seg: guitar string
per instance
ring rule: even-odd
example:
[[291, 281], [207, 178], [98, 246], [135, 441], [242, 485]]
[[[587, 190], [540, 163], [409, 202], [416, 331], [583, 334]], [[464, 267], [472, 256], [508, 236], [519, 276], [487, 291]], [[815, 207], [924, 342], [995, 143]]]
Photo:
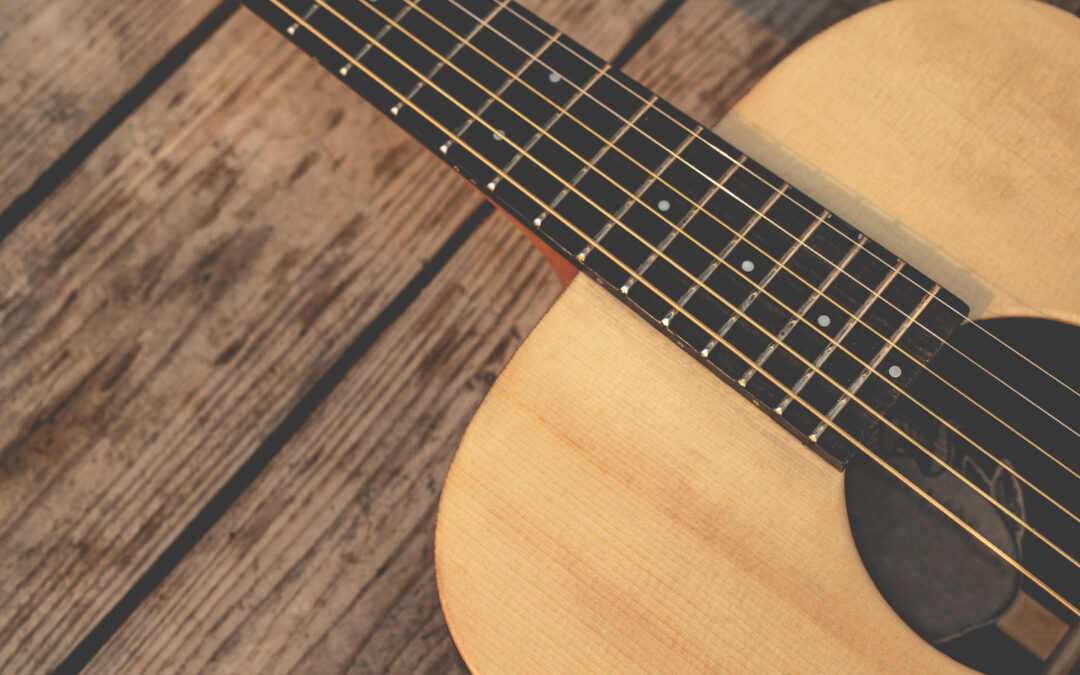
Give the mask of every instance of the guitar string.
[[[812, 295], [823, 296], [822, 292], [807, 280], [795, 273], [781, 261], [747, 238], [748, 234], [739, 231], [725, 223], [713, 214], [704, 209], [704, 204], [699, 204], [684, 194], [677, 188], [612, 143], [576, 117], [566, 109], [560, 106], [534, 87], [520, 78], [518, 74], [509, 70], [470, 43], [469, 39], [455, 32], [412, 0], [403, 0], [406, 4], [422, 13], [448, 33], [458, 39], [461, 45], [466, 45], [479, 55], [492, 63], [508, 75], [541, 97], [556, 109], [558, 113], [576, 121], [609, 147], [615, 150], [652, 176], [652, 180], [658, 180], [692, 205], [695, 213], [703, 213], [731, 232], [739, 239], [755, 249], [777, 265], [778, 269], [786, 271], [812, 291]], [[984, 455], [1080, 524], [1080, 516], [1074, 514], [1021, 474], [1008, 463], [1002, 460], [977, 443], [951, 423], [930, 411], [927, 407], [893, 382], [872, 368], [864, 360], [857, 357], [839, 341], [833, 339], [816, 325], [799, 312], [792, 311], [794, 318], [808, 326], [828, 341], [835, 344], [843, 351], [854, 358], [859, 364], [865, 367], [875, 376], [916, 404], [952, 431], [976, 448]], [[939, 373], [926, 365], [919, 366], [933, 376], [1018, 437], [1076, 478], [1080, 480], [1080, 474], [1033, 441], [1027, 436], [999, 417]], [[659, 217], [666, 223], [670, 223], [675, 229], [699, 246], [715, 260], [725, 265], [734, 272], [749, 282], [762, 293], [790, 311], [792, 308], [781, 302], [765, 286], [767, 282], [759, 283], [737, 269], [728, 261], [709, 249], [687, 232], [677, 223], [671, 223], [637, 196], [620, 185], [620, 189], [633, 199]], [[812, 252], [824, 261], [829, 266], [839, 270], [872, 294], [875, 299], [887, 304], [907, 319], [911, 319], [913, 325], [918, 325], [945, 344], [949, 344], [935, 333], [918, 322], [918, 315], [905, 312], [888, 300], [853, 276], [845, 269], [833, 263], [811, 247], [769, 219], [785, 236], [789, 237], [795, 242], [795, 246]], [[391, 24], [423, 46], [430, 52], [477, 86], [505, 105], [505, 101], [476, 81], [451, 62], [414, 35], [404, 30], [384, 13], [376, 8], [370, 8]], [[920, 361], [902, 347], [893, 339], [885, 335], [869, 324], [854, 312], [836, 303], [832, 303], [858, 325], [863, 326], [880, 338], [887, 344], [916, 363]], [[530, 61], [541, 62], [540, 55], [531, 53], [489, 24], [491, 16], [481, 21], [486, 26], [526, 55]], [[507, 107], [528, 122], [541, 133], [546, 135], [586, 164], [595, 170], [590, 163], [515, 110], [511, 105]], [[320, 0], [315, 0], [312, 6], [318, 5], [326, 9], [352, 28], [356, 28], [353, 23]], [[982, 368], [983, 371], [1008, 388], [1016, 392], [1009, 384]], [[505, 4], [508, 0], [503, 0], [493, 8], [502, 11], [509, 7]], [[1038, 409], [1053, 419], [1057, 419], [1047, 411], [1033, 403]], [[577, 89], [601, 105], [605, 105], [583, 90]], [[642, 135], [656, 142], [658, 146], [663, 147], [659, 142], [639, 130]], [[767, 206], [757, 215], [763, 216], [772, 206]], [[637, 129], [632, 121], [624, 120], [629, 127]], [[886, 264], [887, 269], [893, 271], [900, 267], [901, 263], [894, 268]], [[678, 153], [673, 153], [668, 156], [681, 159]], [[550, 42], [542, 49], [545, 50], [554, 43]], [[820, 218], [815, 216], [815, 223], [822, 222]], [[620, 291], [627, 292], [628, 287], [624, 286]], [[933, 301], [934, 292], [928, 292]], [[469, 11], [470, 16], [477, 17]], [[730, 191], [724, 188], [728, 193], [734, 195]], [[872, 255], [870, 251], [861, 249]], [[618, 114], [609, 108], [613, 114]]]
[[[422, 13], [475, 52], [488, 60], [514, 80], [520, 83], [554, 107], [562, 114], [578, 122], [593, 135], [650, 175], [656, 180], [665, 185], [675, 193], [693, 206], [695, 212], [704, 214], [731, 232], [740, 240], [752, 247], [770, 260], [779, 264], [782, 269], [791, 272], [777, 258], [765, 251], [758, 245], [748, 239], [746, 235], [725, 223], [705, 208], [703, 203], [698, 203], [655, 172], [638, 161], [620, 148], [614, 145], [611, 140], [604, 137], [576, 117], [566, 109], [560, 106], [530, 84], [520, 78], [518, 74], [506, 68], [496, 60], [491, 58], [472, 44], [465, 38], [448, 27], [441, 21], [411, 0], [402, 0], [407, 4]], [[703, 172], [697, 167], [681, 156], [679, 152], [672, 153], [659, 141], [638, 127], [633, 119], [629, 120], [584, 89], [575, 84], [570, 79], [565, 79], [572, 87], [604, 108], [626, 124], [628, 128], [633, 128], [640, 134], [668, 152], [669, 156], [681, 162], [703, 176], [714, 185], [736, 199], [763, 219], [772, 224], [780, 231], [783, 236], [790, 238], [798, 245], [799, 241], [797, 237], [783, 228], [767, 214], [775, 203], [763, 207], [759, 210], [748, 203], [729, 189], [721, 182]], [[1080, 474], [1062, 461], [1036, 443], [1025, 434], [993, 413], [966, 392], [928, 366], [921, 367], [980, 410], [989, 416], [1075, 478], [1080, 479]], [[1060, 419], [1019, 391], [1009, 383], [989, 370], [984, 366], [924, 325], [916, 317], [912, 324], [918, 326], [937, 339], [944, 345], [961, 356], [1008, 389], [1022, 398], [1034, 407], [1068, 431], [1080, 438], [1080, 433], [1065, 423]], [[531, 60], [544, 65], [557, 73], [550, 65], [543, 61], [542, 56], [552, 43], [548, 43], [540, 54], [534, 54], [500, 31], [488, 21], [483, 21], [485, 26], [527, 56]], [[862, 320], [845, 307], [837, 305], [839, 309], [863, 326], [913, 360], [919, 362], [905, 350], [888, 337]], [[888, 299], [879, 295], [872, 289], [845, 269], [840, 267], [840, 273], [874, 295], [884, 303], [906, 317], [911, 316]], [[733, 159], [734, 163], [772, 189], [775, 195], [781, 195], [777, 198], [786, 198], [798, 205], [808, 214], [816, 218], [816, 214], [783, 192], [775, 189], [737, 159]], [[1009, 465], [986, 451], [965, 437], [970, 442], [993, 461], [1037, 492], [1042, 492], [1020, 475]], [[675, 228], [717, 260], [726, 263], [677, 224], [673, 224]], [[820, 252], [805, 244], [800, 246], [819, 258], [831, 267], [838, 267], [826, 258]], [[729, 154], [720, 150], [704, 139], [699, 136], [697, 130], [690, 130], [680, 124], [682, 128], [690, 131], [691, 136], [707, 144], [721, 152], [725, 157], [732, 159]], [[830, 223], [826, 222], [826, 226], [842, 236], [857, 247], [859, 242], [850, 238]], [[870, 250], [863, 249], [866, 253], [886, 266], [891, 272], [894, 268]], [[917, 288], [930, 295], [933, 293], [911, 280], [907, 275], [900, 271], [898, 275], [909, 281]], [[798, 275], [791, 273], [796, 279], [816, 293], [817, 289], [809, 281]], [[662, 113], [673, 119], [661, 110], [653, 105], [652, 101], [637, 96], [639, 100], [646, 101], [643, 109], [647, 107]], [[827, 335], [803, 317], [798, 318], [817, 332], [827, 338]], [[474, 13], [463, 7], [455, 0], [449, 0], [474, 18], [478, 18]], [[501, 11], [511, 11], [518, 15], [509, 5], [501, 4], [495, 6]], [[652, 208], [638, 200], [644, 206], [665, 221], [669, 222]], [[951, 308], [948, 304], [935, 297], [930, 302], [937, 301]], [[604, 76], [613, 81], [619, 81], [604, 72]], [[324, 3], [319, 0], [314, 0], [315, 4], [325, 7]], [[761, 289], [770, 297], [774, 297], [767, 290]], [[386, 18], [385, 14], [372, 7], [378, 13]], [[1016, 351], [998, 339], [1006, 347], [1015, 352]], [[950, 427], [953, 432], [960, 433], [955, 427]], [[980, 326], [981, 330], [992, 336], [993, 335]], [[433, 54], [440, 55], [436, 52], [428, 48]], [[631, 90], [620, 82], [624, 89]], [[570, 50], [564, 45], [559, 44], [565, 49]], [[586, 61], [575, 54], [579, 60]], [[1080, 518], [1073, 516], [1079, 523]], [[743, 276], [738, 270], [733, 270]], [[541, 34], [548, 35], [541, 30]], [[588, 64], [595, 70], [595, 66]], [[973, 325], [979, 325], [971, 321]], [[424, 43], [417, 39], [420, 44]], [[629, 193], [626, 189], [622, 191]]]
[[[829, 344], [836, 346], [848, 354], [857, 362], [866, 368], [866, 372], [872, 374], [920, 407], [936, 420], [951, 430], [1019, 480], [1075, 521], [1080, 524], [1080, 517], [1070, 511], [1044, 491], [1020, 474], [1007, 463], [998, 458], [973, 440], [948, 421], [937, 415], [921, 402], [916, 399], [854, 354], [845, 346], [830, 336], [804, 317], [793, 311], [793, 315], [824, 337]], [[575, 189], [578, 195], [603, 212], [614, 222], [616, 222], [654, 252], [670, 263], [688, 278], [694, 281], [696, 285], [731, 307], [740, 315], [765, 334], [769, 336], [769, 331], [738, 310], [709, 287], [698, 283], [695, 277], [660, 250], [654, 248], [630, 228], [621, 223], [613, 214], [608, 213], [579, 191]], [[1009, 516], [1044, 540], [1049, 545], [1056, 548], [1056, 544], [1052, 543], [1045, 537], [1022, 519], [1017, 516], [1010, 510], [1005, 508], [988, 494], [942, 460], [928, 450], [923, 450], [926, 454], [932, 457], [940, 464]], [[376, 8], [370, 7], [392, 26], [424, 46], [430, 52], [491, 96], [493, 100], [499, 100], [503, 105], [507, 104], [499, 96], [481, 85], [468, 75], [417, 38], [410, 32], [404, 29], [394, 21]], [[411, 66], [387, 49], [380, 43], [379, 48], [423, 80], [430, 86], [444, 95], [449, 100], [455, 100], [428, 78], [422, 75]], [[365, 32], [335, 9], [324, 4], [323, 0], [317, 0], [311, 5], [322, 7], [332, 14], [354, 31], [366, 36]], [[848, 392], [849, 388], [843, 387], [835, 380], [821, 371], [813, 364], [786, 345], [787, 350], [812, 369], [842, 391]], [[861, 405], [900, 434], [901, 430], [856, 396], [854, 392], [849, 392], [848, 400], [858, 401]], [[599, 174], [604, 175], [589, 162], [554, 138], [543, 129], [529, 120], [530, 124], [540, 132], [553, 140]], [[756, 287], [758, 291], [764, 293], [786, 309], [792, 311], [790, 307], [781, 302], [767, 289], [747, 277], [748, 281]], [[890, 339], [874, 331], [887, 343], [916, 362], [917, 360], [898, 346]], [[738, 270], [729, 262], [714, 255], [715, 259], [726, 265], [733, 271], [738, 274]], [[524, 150], [511, 140], [507, 139], [508, 143], [524, 156], [529, 156]], [[574, 189], [574, 186], [567, 183], [546, 167], [541, 167], [565, 184], [567, 188]], [[623, 191], [632, 199], [645, 206], [647, 206], [631, 192], [620, 186]], [[1061, 554], [1069, 559], [1075, 566], [1080, 567], [1080, 563], [1059, 549]], [[477, 116], [475, 117], [495, 133], [500, 132]], [[459, 102], [455, 101], [456, 105], [471, 115], [471, 111]], [[856, 322], [865, 325], [856, 315], [847, 312]], [[918, 445], [910, 436], [903, 434], [912, 443]], [[520, 116], [512, 106], [507, 107]], [[739, 385], [744, 385], [744, 380], [739, 380]], [[924, 370], [932, 372], [929, 368], [923, 366]], [[879, 294], [875, 292], [873, 296], [880, 298]], [[684, 231], [676, 226], [680, 233]], [[779, 264], [780, 268], [786, 269], [783, 265]], [[1044, 450], [1044, 454], [1053, 457]], [[655, 213], [658, 217], [662, 217], [659, 213]], [[1043, 450], [1037, 446], [1031, 444], [1038, 449]], [[1006, 426], [1003, 421], [997, 420]], [[573, 120], [573, 116], [567, 113]], [[869, 330], [875, 330], [868, 326]], [[995, 416], [991, 415], [995, 419], [999, 419]], [[817, 440], [811, 436], [811, 440]]]
[[[1004, 553], [1000, 549], [956, 515], [944, 507], [932, 497], [867, 448], [845, 430], [837, 425], [833, 420], [823, 417], [821, 421], [847, 440], [887, 471], [937, 508], [944, 514], [997, 554], [1004, 560], [1035, 583], [1064, 606], [1080, 616], [1080, 611], [1035, 575]], [[459, 139], [460, 143], [469, 149], [479, 161], [486, 165], [544, 209], [596, 248], [608, 256], [631, 277], [657, 294], [663, 295], [658, 289], [628, 266], [619, 260], [597, 241], [587, 235], [542, 201], [514, 179], [472, 149], [466, 141]], [[329, 39], [304, 19], [282, 4], [280, 0], [269, 0], [278, 8], [293, 19], [296, 25], [301, 25], [325, 44], [359, 68], [370, 78], [388, 91], [397, 94], [401, 94], [350, 54]], [[680, 307], [679, 312], [706, 333], [711, 335], [720, 343], [731, 348], [731, 352], [741, 359], [793, 399], [802, 403], [802, 399], [769, 373], [741, 353], [697, 318]], [[454, 136], [447, 128], [408, 99], [402, 99], [401, 104], [406, 104], [420, 116], [449, 137]], [[1069, 555], [1021, 520], [1017, 519], [1020, 524], [1065, 558], [1072, 560]], [[375, 41], [363, 30], [356, 31], [393, 58], [394, 54]], [[970, 487], [981, 494], [1005, 514], [1017, 518], [967, 481]], [[896, 431], [925, 452], [925, 449], [899, 429], [894, 427]], [[498, 132], [481, 118], [474, 116], [476, 120], [493, 132]], [[437, 86], [427, 80], [428, 85], [437, 90]], [[819, 375], [828, 379], [828, 376], [817, 371]], [[743, 318], [753, 323], [753, 319], [743, 316]], [[421, 80], [426, 78], [414, 72]], [[413, 70], [407, 64], [401, 63], [408, 69]], [[885, 423], [892, 425], [889, 421], [882, 418]], [[963, 476], [956, 476], [964, 481]], [[951, 470], [946, 464], [945, 468]]]
[[[917, 486], [907, 481], [905, 477], [894, 469], [886, 462], [882, 460], [864, 446], [846, 431], [841, 428], [831, 419], [825, 417], [820, 420], [841, 435], [888, 471], [907, 484], [919, 494], [927, 498], [931, 503], [935, 504], [950, 518], [966, 529], [970, 531], [973, 536], [987, 544], [991, 550], [998, 552], [1006, 561], [1030, 579], [1040, 585], [1043, 590], [1051, 594], [1061, 602], [1076, 612], [1077, 610], [1046, 584], [1007, 555], [1003, 555], [995, 545], [965, 523], [956, 514], [949, 512]], [[528, 195], [529, 199], [536, 201], [544, 210], [563, 222], [570, 229], [578, 233], [582, 239], [590, 241], [592, 245], [610, 257], [633, 278], [647, 287], [654, 293], [662, 295], [658, 288], [640, 276], [628, 266], [607, 251], [607, 248], [591, 238], [558, 213], [549, 205], [542, 202], [533, 194], [509, 175], [474, 151], [470, 148], [476, 158], [485, 164], [519, 190]], [[357, 59], [324, 36], [322, 32], [312, 26], [308, 22], [289, 9], [278, 0], [271, 0], [275, 5], [289, 16], [293, 17], [295, 23], [304, 27], [328, 46], [355, 65], [360, 68], [371, 78], [388, 91], [397, 94], [401, 94], [377, 76]], [[718, 342], [730, 347], [733, 354], [770, 381], [794, 400], [802, 402], [799, 396], [785, 387], [780, 381], [737, 350], [728, 342], [714, 332], [694, 316], [683, 308], [678, 308], [679, 312], [684, 314], [688, 320], [697, 325], [707, 334], [712, 335]], [[961, 482], [965, 483], [992, 504], [1003, 513], [1010, 516], [1019, 524], [1041, 540], [1057, 553], [1067, 559], [1073, 564], [1080, 568], [1079, 564], [1053, 542], [1046, 538], [1039, 532], [1000, 504], [991, 498], [948, 465], [943, 463], [943, 467], [958, 477]], [[362, 28], [355, 31], [366, 38], [370, 43], [378, 45], [380, 50], [386, 53], [412, 72], [420, 79], [426, 81], [428, 85], [437, 91], [441, 91], [440, 87], [421, 75], [381, 44], [373, 40]], [[895, 431], [932, 458], [940, 462], [942, 461], [900, 429], [895, 427], [890, 420], [883, 418], [872, 408], [866, 408]], [[421, 109], [406, 98], [402, 100], [401, 105], [406, 103], [422, 117], [449, 137], [455, 136], [442, 123], [438, 122]], [[498, 131], [484, 120], [462, 106], [461, 107], [494, 134]], [[754, 321], [743, 314], [733, 307], [723, 298], [717, 298], [728, 304], [732, 308], [733, 312], [738, 314], [746, 321], [756, 325]], [[808, 364], [821, 377], [831, 380], [828, 376], [815, 369], [812, 365]], [[459, 139], [462, 146], [469, 147], [467, 141]], [[866, 405], [855, 396], [852, 400], [864, 405]], [[613, 224], [622, 224], [617, 220], [613, 220]], [[579, 193], [580, 197], [587, 200], [584, 195]], [[814, 417], [818, 416], [814, 410]]]
[[[697, 131], [688, 127], [669, 113], [657, 107], [650, 101], [613, 76], [606, 70], [601, 69], [577, 52], [573, 47], [559, 43], [565, 50], [589, 68], [595, 71], [600, 77], [613, 82], [652, 109], [669, 120], [731, 161], [771, 189], [772, 185], [766, 180], [722, 148], [718, 147], [707, 139], [699, 136]], [[1028, 397], [997, 376], [966, 353], [943, 339], [942, 343], [1003, 384], [1030, 404], [1043, 412], [1067, 430], [1080, 437], [1080, 430], [1075, 429], [1039, 406]], [[1080, 392], [1040, 366], [1024, 354], [1008, 344], [979, 324], [972, 322], [977, 328], [1003, 347], [1018, 356], [1030, 365], [1078, 397]], [[541, 34], [549, 38], [553, 37], [531, 19], [508, 4], [501, 11], [507, 11], [523, 20]], [[575, 83], [567, 78], [568, 84], [625, 122], [625, 118]], [[699, 168], [680, 157], [678, 159], [718, 187], [727, 190]], [[517, 43], [499, 31], [495, 26], [486, 26], [521, 51], [531, 54]], [[812, 211], [789, 195], [784, 194], [779, 198], [791, 201], [800, 209], [812, 216], [816, 215]], [[929, 293], [928, 289], [901, 272], [900, 276], [906, 279], [922, 291]], [[829, 223], [825, 224], [852, 243], [857, 244], [855, 240]], [[456, 0], [448, 0], [475, 19], [475, 14]], [[754, 207], [729, 191], [729, 194], [749, 208], [758, 211]], [[535, 60], [555, 72], [558, 71], [538, 56]], [[966, 319], [962, 313], [939, 299], [948, 309]], [[872, 252], [866, 251], [880, 262], [888, 266], [887, 262]], [[666, 147], [654, 139], [650, 139], [662, 147]], [[764, 213], [759, 213], [762, 217], [767, 219]], [[641, 130], [633, 127], [646, 136]]]

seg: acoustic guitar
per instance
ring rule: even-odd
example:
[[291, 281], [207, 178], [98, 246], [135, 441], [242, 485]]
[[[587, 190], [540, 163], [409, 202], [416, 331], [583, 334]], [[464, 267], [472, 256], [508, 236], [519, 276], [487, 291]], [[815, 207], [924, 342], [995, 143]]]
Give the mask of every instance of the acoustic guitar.
[[865, 11], [819, 35], [774, 69], [713, 132], [517, 4], [503, 0], [249, 0], [249, 6], [471, 182], [578, 273], [495, 383], [461, 443], [442, 492], [435, 549], [439, 589], [448, 625], [467, 665], [477, 672], [901, 671], [1075, 672], [1080, 653], [1080, 340], [1080, 127], [1080, 20], [1048, 5], [1018, 0], [896, 0]]

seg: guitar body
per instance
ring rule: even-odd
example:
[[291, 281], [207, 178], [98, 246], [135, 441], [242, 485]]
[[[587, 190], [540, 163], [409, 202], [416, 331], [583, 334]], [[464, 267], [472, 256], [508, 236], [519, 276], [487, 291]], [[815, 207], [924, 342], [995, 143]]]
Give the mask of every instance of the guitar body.
[[[746, 671], [946, 672], [965, 669], [910, 629], [879, 592], [855, 544], [845, 498], [845, 473], [833, 468], [591, 279], [579, 274], [497, 380], [462, 441], [444, 486], [436, 536], [437, 576], [446, 619], [467, 664], [477, 672], [558, 671], [631, 672]], [[721, 135], [954, 292], [972, 307], [971, 318], [1028, 315], [1075, 323], [1080, 317], [1080, 87], [1080, 20], [1034, 1], [894, 0], [838, 24], [799, 49], [754, 89], [719, 127]]]

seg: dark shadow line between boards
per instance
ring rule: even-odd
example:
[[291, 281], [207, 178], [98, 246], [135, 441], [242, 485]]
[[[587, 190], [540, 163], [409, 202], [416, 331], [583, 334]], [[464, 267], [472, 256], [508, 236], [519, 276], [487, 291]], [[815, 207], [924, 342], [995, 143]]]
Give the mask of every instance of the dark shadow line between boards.
[[240, 7], [240, 0], [225, 0], [208, 13], [194, 28], [177, 43], [107, 110], [23, 192], [0, 212], [0, 243], [4, 240], [62, 185], [104, 141], [117, 129], [177, 71], [217, 30]]
[[[128, 590], [79, 642], [53, 672], [60, 674], [80, 672], [152, 592], [158, 587], [280, 452], [377, 340], [407, 309], [479, 227], [495, 210], [491, 202], [484, 202], [465, 218], [431, 259], [352, 342], [294, 406], [244, 463], [199, 511], [170, 544], [139, 577]], [[612, 59], [613, 66], [620, 69], [652, 38], [686, 0], [666, 0], [642, 25]], [[157, 88], [238, 6], [240, 0], [228, 0], [198, 26], [183, 42], [188, 48], [173, 67], [124, 113], [124, 118]], [[102, 126], [101, 136], [81, 150], [76, 167], [123, 119], [103, 125], [104, 117], [92, 129]], [[72, 165], [52, 185], [53, 189], [75, 169]], [[0, 219], [0, 240], [7, 234]], [[45, 199], [46, 195], [28, 208], [27, 213]], [[196, 39], [192, 39], [200, 29], [208, 31]], [[150, 73], [129, 95], [150, 79]], [[61, 158], [75, 155], [75, 146]], [[106, 115], [121, 107], [119, 102]], [[89, 131], [80, 142], [91, 135]]]

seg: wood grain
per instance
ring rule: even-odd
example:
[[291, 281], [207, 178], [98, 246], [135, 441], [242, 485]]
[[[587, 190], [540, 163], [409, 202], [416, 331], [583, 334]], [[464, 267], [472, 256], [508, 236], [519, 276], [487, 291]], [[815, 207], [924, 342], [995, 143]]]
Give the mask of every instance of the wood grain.
[[951, 662], [912, 633], [881, 599], [861, 564], [846, 525], [842, 476], [600, 287], [583, 276], [570, 286], [503, 372], [471, 424], [450, 468], [440, 504], [435, 546], [439, 585], [447, 621], [469, 667], [478, 673], [518, 672], [947, 672]]
[[[362, 105], [251, 15], [239, 14], [195, 59], [95, 154], [69, 183], [5, 241], [0, 253], [0, 301], [4, 314], [0, 350], [0, 389], [5, 401], [5, 423], [0, 431], [0, 665], [11, 670], [41, 669], [56, 662], [92, 626], [260, 442], [362, 328], [413, 276], [480, 200], [382, 118]], [[412, 190], [421, 189], [433, 199], [417, 204]]]
[[50, 0], [32, 3], [7, 2], [0, 9], [0, 98], [0, 146], [5, 160], [0, 164], [0, 212], [4, 209], [87, 130], [156, 63], [222, 0], [185, 0], [165, 3], [121, 2], [102, 0]]
[[[430, 544], [437, 490], [461, 431], [494, 375], [551, 300], [550, 290], [522, 294], [516, 286], [496, 283], [477, 261], [480, 254], [518, 256], [518, 238], [501, 234], [507, 222], [487, 223], [427, 293], [341, 384], [338, 392], [283, 451], [264, 476], [122, 628], [91, 665], [92, 672], [209, 666], [226, 672], [241, 670], [249, 663], [291, 666], [302, 672], [415, 672], [452, 648], [437, 601]], [[754, 49], [754, 44], [776, 41], [771, 31], [736, 11], [706, 0], [693, 0], [675, 15], [683, 27], [661, 31], [654, 40], [666, 47], [630, 61], [629, 72], [652, 67], [650, 84], [664, 89], [667, 73], [679, 69], [682, 58], [698, 58], [680, 46], [688, 39], [712, 45], [707, 38], [720, 25], [744, 41], [747, 58], [768, 53], [754, 67], [738, 60], [737, 68], [755, 68], [759, 77], [771, 64], [776, 52]], [[473, 294], [484, 288], [484, 296], [434, 302], [428, 298], [443, 284]], [[490, 345], [502, 340], [499, 353], [465, 389], [455, 380], [479, 369]], [[305, 480], [296, 467], [321, 475], [349, 472], [359, 475], [333, 483]], [[387, 479], [418, 482], [407, 500], [383, 485]], [[735, 99], [712, 98], [706, 120], [717, 120]], [[411, 373], [417, 361], [432, 362], [433, 373], [422, 379]], [[696, 81], [705, 88], [725, 78], [723, 67]], [[485, 308], [491, 305], [504, 316], [520, 317], [491, 324]], [[363, 413], [377, 398], [390, 398], [377, 412]], [[424, 407], [440, 411], [434, 432]], [[400, 384], [371, 385], [374, 378], [400, 378]], [[443, 332], [454, 332], [458, 346], [448, 350]], [[594, 48], [598, 40], [573, 33]], [[411, 353], [392, 358], [393, 346]], [[445, 662], [438, 661], [431, 672], [443, 672]], [[539, 14], [560, 25], [542, 6]], [[668, 70], [654, 67], [653, 60], [666, 62]], [[355, 510], [359, 501], [370, 515]]]
[[[245, 11], [239, 14], [102, 146], [62, 189], [0, 247], [1, 383], [7, 422], [0, 431], [0, 668], [14, 670], [51, 667], [98, 621], [354, 339], [387, 305], [481, 201], [479, 196], [407, 137]], [[611, 2], [547, 4], [553, 19], [597, 27], [591, 37], [609, 56], [657, 5], [655, 1], [624, 8], [612, 22], [596, 18], [615, 15]]]
[[[567, 290], [504, 370], [470, 426], [449, 471], [440, 505], [435, 555], [446, 620], [468, 665], [478, 673], [515, 671], [684, 672], [951, 672], [964, 670], [910, 631], [874, 589], [851, 540], [843, 494], [843, 477], [598, 285], [580, 277]], [[936, 256], [914, 247], [899, 251], [935, 279], [953, 256], [968, 263], [972, 277], [989, 278], [1021, 307], [1052, 314], [1080, 312], [1072, 255], [1080, 230], [1075, 174], [1080, 163], [1080, 100], [1063, 83], [1080, 81], [1080, 21], [1050, 7], [1028, 3], [919, 0], [897, 0], [819, 35], [766, 77], [735, 109], [744, 147], [771, 167], [781, 150], [791, 150], [819, 182], [838, 173], [859, 197], [823, 202], [843, 214], [857, 199], [901, 208], [910, 234], [941, 249]], [[1032, 191], [1015, 200], [1026, 209], [1002, 208], [1002, 186], [1012, 180]], [[1040, 241], [1029, 243], [1031, 218], [1040, 219]], [[930, 138], [910, 151], [897, 140]], [[962, 212], [966, 221], [941, 221]], [[1020, 152], [1027, 160], [1011, 171]]]
[[[767, 158], [772, 166], [821, 202], [840, 204], [840, 214], [915, 266], [934, 269], [933, 277], [972, 305], [972, 318], [990, 315], [1039, 315], [1080, 322], [1080, 267], [1059, 255], [1080, 248], [1080, 145], [1075, 136], [1080, 100], [1075, 63], [1080, 57], [1080, 21], [1058, 8], [1029, 0], [1006, 0], [987, 13], [981, 3], [956, 1], [926, 12], [919, 22], [898, 23], [887, 11], [864, 13], [841, 27], [834, 49], [815, 50], [816, 68], [800, 71], [801, 81], [784, 74], [788, 66], [746, 98], [720, 130], [753, 155]], [[947, 102], [936, 119], [911, 111], [905, 99], [914, 95]], [[996, 222], [1025, 223], [1017, 232], [993, 227]], [[956, 186], [955, 196], [939, 199], [940, 185]], [[835, 89], [835, 73], [845, 73], [846, 89]], [[798, 115], [784, 109], [784, 101], [799, 100]], [[851, 131], [840, 139], [829, 132], [838, 126]], [[903, 45], [912, 45], [901, 59], [895, 52]], [[956, 64], [953, 68], [928, 68], [941, 63]], [[872, 44], [863, 35], [880, 35]], [[872, 86], [878, 95], [865, 95]]]
[[103, 650], [91, 666], [90, 672], [218, 669], [227, 672], [414, 672], [424, 660], [453, 650], [441, 621], [431, 564], [434, 506], [451, 451], [491, 381], [560, 289], [545, 262], [502, 216], [489, 220], [399, 321], [395, 323], [245, 495]]
[[[56, 663], [126, 590], [344, 350], [430, 258], [479, 199], [394, 128], [247, 15], [238, 15], [103, 145], [57, 194], [0, 247], [0, 392], [5, 400], [0, 450], [0, 670], [43, 670]], [[554, 285], [502, 223], [487, 223], [443, 273], [432, 287], [355, 369], [235, 507], [125, 625], [92, 665], [97, 671], [143, 670], [152, 664], [248, 673], [251, 660], [311, 672], [447, 672], [461, 668], [438, 609], [430, 544], [437, 488], [457, 436], [498, 369], [550, 301]], [[37, 25], [33, 50], [9, 29], [0, 50], [37, 67], [39, 92], [10, 77], [0, 87], [19, 93], [40, 137], [58, 134], [33, 166], [45, 166], [107, 106], [138, 74], [137, 67], [100, 65], [156, 52], [199, 18], [193, 3], [149, 4], [51, 1], [42, 13], [65, 26], [56, 31], [11, 3], [0, 9], [0, 26]], [[862, 3], [689, 0], [628, 69], [708, 122], [713, 120], [795, 43]], [[530, 7], [600, 53], [609, 55], [656, 6], [656, 2], [528, 2]], [[474, 256], [499, 246], [521, 270], [487, 269]], [[42, 44], [56, 44], [72, 68], [24, 57]], [[137, 50], [120, 50], [133, 25], [150, 37]], [[73, 108], [45, 102], [55, 87], [83, 103]], [[527, 292], [488, 283], [499, 277], [530, 280]], [[1, 115], [0, 134], [21, 123], [21, 108]], [[13, 191], [41, 168], [13, 171]], [[394, 340], [410, 345], [395, 357]]]

